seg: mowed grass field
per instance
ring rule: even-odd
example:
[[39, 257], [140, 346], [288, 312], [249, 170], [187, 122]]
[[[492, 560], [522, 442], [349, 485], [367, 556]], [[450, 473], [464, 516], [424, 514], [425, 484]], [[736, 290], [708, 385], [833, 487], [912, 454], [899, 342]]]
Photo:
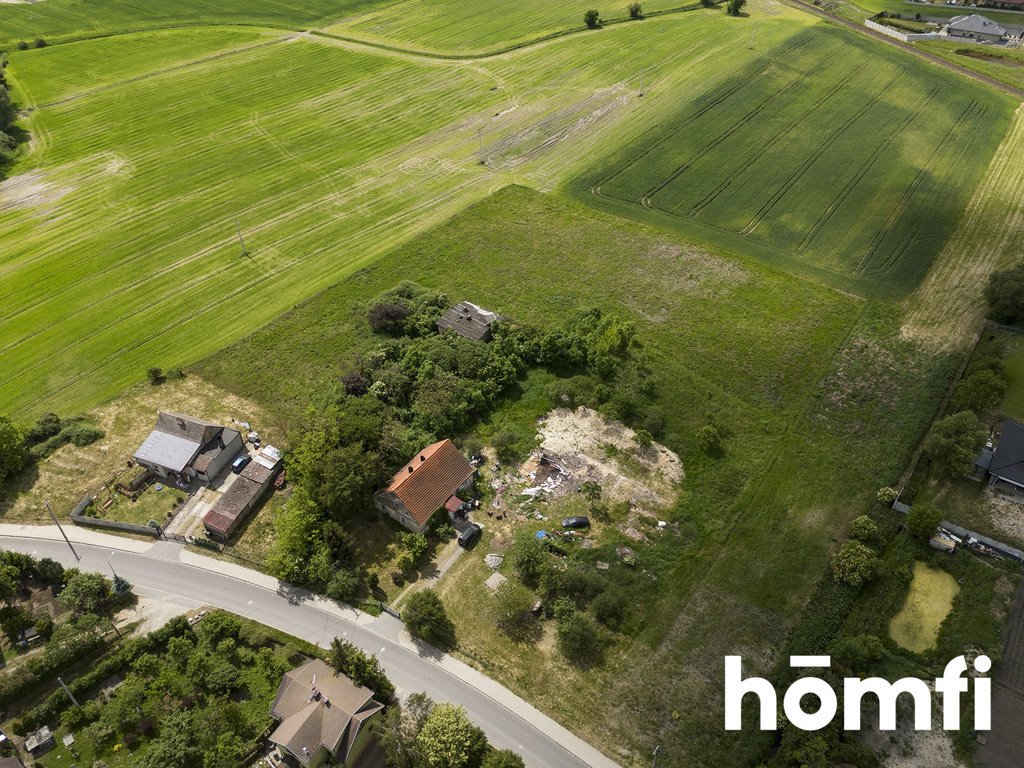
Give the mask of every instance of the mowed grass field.
[[120, 0], [46, 0], [42, 2], [0, 3], [0, 50], [8, 49], [18, 41], [32, 42], [41, 36], [49, 42], [74, 37], [84, 37], [163, 26], [235, 23], [304, 28], [351, 16], [383, 4], [389, 0], [282, 0], [161, 0], [157, 2], [131, 3]]
[[[23, 124], [32, 134], [31, 150], [0, 183], [0, 364], [0, 410], [27, 417], [45, 410], [82, 411], [145, 378], [146, 368], [187, 365], [240, 337], [412, 236], [511, 181], [549, 190], [580, 172], [595, 157], [660, 119], [682, 99], [694, 98], [742, 67], [756, 51], [730, 53], [728, 31], [741, 21], [714, 10], [669, 16], [568, 37], [484, 61], [454, 62], [381, 51], [318, 36], [243, 27], [150, 31], [13, 52], [8, 70], [19, 102], [33, 111]], [[765, 46], [774, 46], [814, 22], [794, 11], [764, 19], [760, 33]], [[647, 94], [639, 99], [635, 88], [643, 69]], [[246, 241], [247, 257], [237, 241], [236, 221]]]
[[[585, 11], [592, 8], [599, 9], [604, 21], [619, 21], [628, 17], [627, 3], [616, 0], [613, 7], [588, 0], [520, 0], [511, 11], [508, 5], [500, 0], [401, 0], [327, 28], [328, 32], [394, 45], [404, 45], [426, 51], [467, 54], [476, 54], [567, 30], [584, 28], [583, 16]], [[694, 4], [685, 0], [646, 0], [641, 7], [648, 13], [679, 8]]]
[[618, 202], [612, 209], [676, 222], [682, 228], [754, 252], [847, 289], [875, 296], [900, 296], [916, 286], [955, 225], [1010, 121], [1012, 100], [847, 32], [824, 35], [813, 28], [757, 61], [611, 157], [574, 184], [578, 196]]
[[[655, 607], [639, 637], [614, 646], [606, 669], [574, 672], [548, 647], [524, 649], [479, 632], [480, 620], [465, 619], [462, 636], [468, 653], [494, 675], [627, 764], [642, 764], [659, 742], [667, 766], [753, 765], [762, 743], [757, 735], [726, 735], [721, 728], [721, 667], [723, 654], [742, 652], [754, 671], [768, 673], [848, 521], [866, 508], [880, 484], [894, 481], [937, 408], [956, 359], [922, 353], [917, 345], [900, 340], [898, 311], [682, 237], [674, 231], [631, 222], [561, 198], [513, 186], [498, 192], [365, 268], [197, 367], [197, 374], [278, 414], [280, 430], [295, 426], [308, 400], [331, 390], [361, 352], [375, 344], [365, 323], [365, 307], [372, 297], [407, 278], [524, 321], [553, 326], [580, 307], [597, 306], [634, 320], [652, 359], [659, 405], [668, 421], [664, 442], [681, 456], [686, 472], [680, 500], [669, 516], [680, 525], [679, 543], [660, 564]], [[695, 433], [713, 420], [727, 436], [724, 457], [710, 458], [696, 446]]]

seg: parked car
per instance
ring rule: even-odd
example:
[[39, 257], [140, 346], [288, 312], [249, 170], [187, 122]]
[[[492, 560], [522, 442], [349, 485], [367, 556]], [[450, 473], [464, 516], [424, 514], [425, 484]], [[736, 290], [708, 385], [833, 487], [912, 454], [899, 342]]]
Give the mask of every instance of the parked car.
[[585, 528], [590, 527], [591, 524], [589, 518], [585, 516], [571, 516], [563, 519], [561, 523], [562, 527], [567, 528]]
[[250, 455], [242, 455], [234, 460], [231, 466], [232, 472], [239, 475], [251, 460]]
[[458, 545], [464, 548], [469, 548], [479, 539], [482, 534], [482, 528], [478, 524], [472, 523], [458, 536]]

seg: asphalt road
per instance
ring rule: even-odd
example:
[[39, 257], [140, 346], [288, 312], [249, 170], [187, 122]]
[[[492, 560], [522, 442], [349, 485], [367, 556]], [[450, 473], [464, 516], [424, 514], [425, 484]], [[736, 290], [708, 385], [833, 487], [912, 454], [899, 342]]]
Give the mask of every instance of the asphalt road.
[[309, 593], [295, 592], [290, 598], [266, 586], [266, 578], [257, 573], [259, 584], [178, 561], [181, 546], [160, 541], [144, 554], [91, 544], [73, 544], [81, 558], [77, 564], [67, 545], [62, 541], [0, 535], [0, 548], [52, 558], [63, 564], [110, 575], [111, 569], [131, 583], [138, 593], [148, 597], [165, 598], [186, 606], [208, 605], [223, 609], [325, 647], [338, 635], [378, 657], [393, 683], [403, 692], [426, 691], [433, 699], [460, 703], [496, 747], [516, 750], [531, 768], [615, 768], [616, 764], [501, 686], [471, 668], [432, 649], [417, 649], [401, 632], [401, 623], [386, 616], [371, 621], [352, 612], [336, 610], [307, 598]]

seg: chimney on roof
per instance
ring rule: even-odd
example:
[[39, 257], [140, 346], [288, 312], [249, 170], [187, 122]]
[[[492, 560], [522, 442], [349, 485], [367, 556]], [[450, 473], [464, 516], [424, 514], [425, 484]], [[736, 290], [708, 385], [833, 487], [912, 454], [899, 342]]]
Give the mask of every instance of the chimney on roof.
[[414, 468], [411, 464], [408, 468], [408, 472], [411, 474], [412, 472], [413, 474]]
[[419, 456], [420, 462], [424, 462], [425, 460], [425, 456], [421, 455]]

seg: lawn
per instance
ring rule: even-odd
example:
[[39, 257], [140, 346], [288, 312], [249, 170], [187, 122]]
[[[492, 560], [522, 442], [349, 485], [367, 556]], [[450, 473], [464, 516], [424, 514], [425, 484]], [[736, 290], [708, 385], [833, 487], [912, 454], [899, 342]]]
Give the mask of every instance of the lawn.
[[[36, 107], [24, 124], [34, 135], [33, 152], [8, 170], [10, 178], [0, 184], [0, 367], [13, 373], [0, 382], [0, 409], [28, 418], [48, 409], [71, 413], [91, 407], [144, 378], [147, 367], [187, 365], [224, 346], [505, 183], [522, 182], [548, 190], [580, 171], [596, 155], [674, 110], [680, 97], [695, 98], [758, 53], [741, 47], [721, 63], [717, 55], [730, 47], [724, 33], [739, 21], [712, 9], [611, 26], [597, 33], [568, 36], [538, 48], [472, 63], [419, 59], [324, 38], [221, 28], [153, 31], [12, 53], [8, 74], [21, 104]], [[762, 46], [771, 47], [813, 22], [792, 10], [766, 18], [758, 29]], [[243, 255], [236, 228], [240, 227], [247, 251]], [[636, 97], [642, 74], [645, 97]]]
[[922, 562], [918, 562], [914, 564], [913, 578], [905, 602], [899, 613], [891, 619], [889, 630], [890, 636], [900, 646], [917, 654], [936, 647], [940, 626], [952, 608], [954, 600], [960, 589], [953, 576], [942, 570], [933, 568]]
[[852, 34], [821, 31], [811, 28], [695, 101], [572, 183], [574, 194], [611, 210], [677, 225], [682, 230], [752, 252], [842, 288], [873, 296], [899, 296], [915, 288], [955, 225], [1010, 121], [1011, 100]]
[[[650, 557], [658, 579], [643, 599], [650, 609], [636, 635], [616, 641], [606, 668], [570, 675], [574, 685], [565, 685], [564, 663], [550, 653], [536, 654], [529, 672], [518, 667], [528, 650], [507, 649], [460, 608], [459, 620], [471, 658], [542, 708], [610, 750], [625, 743], [636, 757], [648, 753], [658, 739], [690, 765], [747, 764], [764, 744], [721, 735], [719, 676], [722, 655], [740, 648], [766, 673], [820, 576], [842, 530], [883, 484], [895, 482], [911, 449], [932, 418], [957, 360], [929, 355], [898, 337], [900, 315], [894, 308], [849, 296], [708, 245], [685, 240], [677, 232], [619, 219], [570, 201], [514, 186], [489, 197], [200, 364], [199, 374], [296, 422], [307, 402], [327, 390], [373, 342], [363, 316], [369, 299], [405, 278], [533, 324], [551, 325], [581, 306], [595, 305], [635, 320], [651, 358], [659, 405], [666, 418], [665, 443], [681, 455], [686, 472], [681, 498], [669, 515], [680, 527], [680, 539]], [[545, 406], [535, 380], [524, 382], [522, 408], [511, 401], [499, 408], [481, 432], [525, 428]], [[485, 573], [482, 547], [460, 560], [450, 577], [474, 591]], [[708, 457], [695, 446], [695, 432], [713, 420], [726, 436], [724, 456]], [[643, 719], [643, 729], [607, 727]]]
[[158, 3], [132, 4], [111, 0], [48, 0], [40, 3], [8, 3], [0, 5], [0, 49], [9, 50], [17, 40], [31, 42], [42, 36], [49, 42], [65, 38], [93, 36], [154, 27], [198, 25], [222, 23], [252, 24], [298, 28], [319, 25], [363, 12], [388, 0], [288, 0], [281, 2], [262, 0], [163, 0]]

